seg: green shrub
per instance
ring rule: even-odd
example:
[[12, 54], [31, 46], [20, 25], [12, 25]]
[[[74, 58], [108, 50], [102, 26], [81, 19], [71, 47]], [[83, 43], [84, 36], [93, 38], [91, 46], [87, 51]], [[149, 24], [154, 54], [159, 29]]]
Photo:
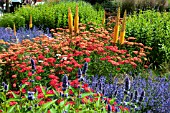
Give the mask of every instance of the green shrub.
[[0, 18], [0, 26], [4, 27], [8, 27], [9, 26], [13, 28], [13, 26], [14, 22], [17, 26], [17, 28], [24, 26], [25, 26], [25, 17], [24, 19], [21, 15], [15, 14], [17, 15], [10, 14], [6, 14]]
[[169, 9], [170, 7], [170, 0], [104, 0], [101, 4], [102, 7], [110, 12], [113, 12], [113, 14], [120, 5], [121, 9], [121, 17], [123, 17], [123, 14], [126, 9], [128, 15], [129, 14], [130, 14], [134, 12], [134, 11], [138, 11], [137, 12], [141, 10], [150, 10], [155, 9], [153, 10], [161, 11], [161, 12], [165, 10], [168, 11], [170, 11]]
[[158, 67], [159, 65], [166, 61], [169, 61], [170, 57], [170, 31], [170, 13], [164, 12], [165, 13], [161, 13], [153, 11], [147, 10], [149, 11], [140, 11], [138, 15], [135, 13], [132, 15], [128, 17], [127, 22], [126, 33], [126, 37], [132, 36], [136, 37], [138, 42], [142, 42], [143, 44], [148, 46], [153, 47], [153, 49], [149, 57], [150, 61], [153, 65], [154, 66]]
[[[25, 24], [28, 24], [29, 22], [30, 14], [32, 14], [33, 20], [33, 25], [37, 26], [37, 27], [50, 28], [55, 28], [67, 26], [67, 21], [68, 15], [67, 17], [68, 11], [68, 7], [71, 7], [71, 9], [74, 17], [75, 11], [75, 7], [77, 3], [79, 6], [79, 12], [80, 22], [83, 23], [94, 22], [97, 24], [101, 23], [104, 12], [103, 10], [97, 11], [89, 4], [85, 2], [80, 1], [78, 2], [64, 2], [64, 1], [56, 4], [52, 4], [48, 3], [41, 5], [39, 5], [35, 7], [31, 7], [27, 6], [19, 9], [14, 13], [14, 15], [18, 15], [24, 17], [25, 19]], [[7, 24], [11, 20], [5, 20], [7, 21], [3, 22], [3, 26]], [[12, 14], [4, 16], [4, 18], [7, 16], [9, 17], [13, 15], [10, 15]], [[17, 23], [16, 26], [18, 26]]]

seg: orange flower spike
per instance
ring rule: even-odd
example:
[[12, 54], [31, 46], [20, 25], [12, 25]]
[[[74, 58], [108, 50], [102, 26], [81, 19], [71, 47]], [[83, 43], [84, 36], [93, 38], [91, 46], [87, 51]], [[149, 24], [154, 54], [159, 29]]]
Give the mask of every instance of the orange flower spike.
[[125, 9], [123, 20], [122, 28], [120, 32], [120, 44], [124, 44], [125, 36], [126, 22], [126, 11]]
[[114, 28], [114, 32], [113, 39], [113, 43], [117, 43], [118, 39], [119, 31], [119, 27], [120, 13], [120, 6], [118, 9], [116, 21], [116, 24]]
[[32, 20], [32, 15], [30, 15], [29, 28], [31, 29], [33, 27]]
[[80, 32], [78, 31], [79, 29], [79, 20], [78, 9], [78, 5], [76, 5], [76, 11], [74, 21], [74, 32], [76, 33]]
[[14, 36], [16, 36], [16, 31], [15, 22], [13, 25]]
[[68, 24], [70, 33], [72, 34], [73, 28], [73, 20], [71, 10], [72, 9], [68, 8]]

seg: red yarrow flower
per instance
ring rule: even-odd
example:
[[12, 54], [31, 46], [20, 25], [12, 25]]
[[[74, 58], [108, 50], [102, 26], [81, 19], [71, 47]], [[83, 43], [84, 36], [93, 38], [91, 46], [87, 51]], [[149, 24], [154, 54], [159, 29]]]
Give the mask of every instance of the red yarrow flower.
[[48, 89], [47, 94], [54, 94], [54, 91], [53, 90], [49, 90]]
[[91, 59], [89, 58], [84, 58], [85, 62], [90, 62]]
[[39, 60], [43, 60], [45, 58], [41, 53], [38, 57]]
[[36, 76], [35, 79], [37, 80], [41, 80], [41, 76]]
[[37, 97], [38, 99], [43, 98], [44, 98], [44, 94], [43, 93], [39, 93]]
[[60, 79], [58, 77], [53, 74], [50, 74], [48, 77], [51, 79]]
[[16, 103], [18, 102], [12, 101], [8, 104], [10, 104], [10, 106], [12, 106], [19, 103]]
[[12, 75], [12, 78], [16, 78], [17, 77], [16, 73], [15, 75]]

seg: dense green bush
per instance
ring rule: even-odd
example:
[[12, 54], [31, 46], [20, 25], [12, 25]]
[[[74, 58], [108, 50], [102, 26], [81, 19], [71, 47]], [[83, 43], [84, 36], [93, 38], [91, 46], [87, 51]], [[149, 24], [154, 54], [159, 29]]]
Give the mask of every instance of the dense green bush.
[[17, 15], [10, 14], [6, 14], [0, 18], [0, 26], [4, 27], [8, 27], [9, 26], [13, 28], [13, 26], [14, 22], [17, 26], [17, 28], [24, 26], [25, 26], [25, 17], [24, 19], [21, 15], [15, 14]]
[[121, 6], [124, 13], [124, 10], [127, 10], [127, 13], [132, 13], [134, 11], [144, 10], [142, 11], [146, 10], [150, 10], [153, 9], [158, 11], [162, 11], [161, 12], [165, 10], [167, 10], [168, 6], [168, 0], [120, 0], [122, 1], [122, 5]]
[[[170, 10], [170, 0], [104, 0], [101, 2], [94, 2], [96, 3], [100, 3], [101, 6], [106, 10], [113, 13], [113, 15], [115, 15], [114, 11], [115, 12], [118, 6], [119, 7], [121, 8], [121, 15], [122, 17], [125, 10], [126, 10], [128, 14], [134, 13], [132, 12], [135, 11], [139, 12], [141, 10], [145, 11], [146, 10], [151, 10], [153, 9], [157, 11], [161, 11], [161, 12], [165, 10], [168, 11], [170, 11], [169, 8]], [[84, 1], [88, 1], [90, 0], [86, 0]]]
[[[37, 27], [50, 28], [62, 27], [67, 26], [67, 21], [68, 15], [67, 17], [68, 11], [68, 7], [71, 7], [71, 9], [74, 17], [75, 11], [75, 7], [77, 3], [79, 6], [79, 12], [80, 22], [83, 23], [94, 22], [98, 24], [102, 22], [102, 19], [104, 12], [103, 10], [97, 11], [88, 3], [80, 1], [78, 2], [63, 2], [65, 1], [54, 4], [47, 4], [39, 5], [35, 7], [24, 7], [17, 10], [14, 14], [25, 18], [25, 24], [28, 24], [29, 22], [30, 14], [32, 14], [33, 20], [33, 25], [37, 26]], [[8, 19], [9, 20], [4, 21], [0, 21], [0, 25], [3, 26], [7, 25], [10, 20]], [[12, 16], [11, 14], [9, 15], [7, 15], [3, 17], [6, 18], [6, 16], [8, 16], [9, 19]], [[20, 21], [19, 18], [18, 21]], [[18, 26], [18, 24], [15, 25]]]
[[90, 3], [93, 5], [97, 3], [101, 4], [102, 3], [110, 0], [83, 0]]
[[170, 13], [164, 12], [165, 13], [161, 13], [153, 11], [147, 10], [149, 11], [140, 11], [139, 14], [134, 13], [133, 15], [129, 16], [127, 20], [126, 35], [127, 37], [132, 36], [136, 37], [138, 42], [142, 42], [144, 44], [148, 46], [153, 47], [153, 49], [149, 57], [150, 61], [154, 66], [158, 67], [159, 64], [161, 64], [166, 61], [169, 61], [170, 57], [170, 17]]

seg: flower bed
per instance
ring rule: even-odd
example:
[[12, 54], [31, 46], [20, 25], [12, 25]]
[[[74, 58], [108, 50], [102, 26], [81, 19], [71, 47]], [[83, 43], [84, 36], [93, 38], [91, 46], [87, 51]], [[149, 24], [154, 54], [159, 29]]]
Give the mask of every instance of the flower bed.
[[[56, 112], [63, 113], [71, 113], [78, 112], [82, 113], [87, 112], [100, 112], [104, 113], [119, 112], [142, 112], [169, 112], [169, 82], [166, 77], [162, 78], [151, 76], [147, 76], [146, 69], [148, 68], [149, 62], [146, 57], [152, 50], [152, 48], [136, 41], [136, 38], [130, 37], [124, 40], [126, 16], [124, 16], [123, 20], [119, 20], [120, 13], [119, 10], [116, 19], [116, 24], [114, 28], [110, 27], [104, 28], [104, 18], [101, 26], [96, 27], [96, 25], [90, 22], [86, 24], [78, 23], [79, 18], [78, 15], [78, 6], [76, 6], [76, 15], [74, 21], [74, 30], [73, 27], [73, 21], [70, 7], [68, 11], [68, 20], [69, 28], [61, 28], [51, 29], [52, 36], [43, 35], [34, 37], [35, 38], [29, 37], [26, 39], [19, 36], [22, 34], [15, 30], [10, 33], [14, 32], [14, 37], [20, 41], [13, 41], [9, 38], [8, 42], [2, 38], [0, 42], [1, 47], [0, 54], [0, 72], [2, 85], [0, 89], [0, 112], [11, 113], [15, 112], [28, 113], [33, 112], [37, 113], [41, 112], [56, 113]], [[122, 23], [121, 33], [119, 38], [119, 24]], [[32, 30], [32, 16], [30, 16], [30, 27]], [[138, 75], [139, 72], [143, 72], [142, 75]]]

